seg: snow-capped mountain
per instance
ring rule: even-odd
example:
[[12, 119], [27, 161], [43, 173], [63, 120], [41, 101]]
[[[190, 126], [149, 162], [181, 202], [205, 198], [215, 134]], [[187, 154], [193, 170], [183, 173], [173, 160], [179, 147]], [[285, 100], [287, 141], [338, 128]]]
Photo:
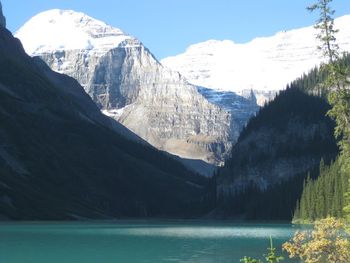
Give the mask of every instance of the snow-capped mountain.
[[[4, 23], [0, 23], [0, 96], [1, 100], [0, 113], [0, 214], [1, 220], [65, 220], [131, 218], [142, 218], [199, 216], [202, 206], [198, 210], [198, 205], [207, 193], [207, 180], [203, 180], [166, 154], [158, 151], [144, 142], [142, 146], [132, 133], [120, 124], [103, 115], [95, 104], [75, 79], [52, 71], [39, 57], [29, 57], [25, 52], [20, 42], [5, 28]], [[3, 16], [0, 7], [0, 21]]]
[[[99, 63], [100, 57], [111, 56], [109, 52], [115, 48], [137, 48], [142, 45], [138, 40], [122, 32], [120, 29], [114, 28], [100, 21], [94, 19], [82, 13], [78, 13], [70, 10], [60, 10], [56, 9], [41, 13], [35, 16], [16, 32], [15, 36], [21, 40], [27, 53], [33, 56], [41, 56], [47, 64], [57, 72], [64, 73], [77, 79], [87, 92], [102, 108], [121, 107], [132, 102], [135, 98], [137, 92], [131, 88], [120, 88], [119, 91], [111, 89], [110, 81], [101, 78], [104, 73], [99, 69], [98, 74], [90, 68], [95, 68]], [[118, 101], [113, 100], [113, 93], [117, 92], [121, 93]], [[117, 65], [108, 65], [117, 69]]]
[[[190, 46], [183, 54], [161, 60], [162, 64], [174, 70], [178, 71], [188, 79], [193, 84], [217, 90], [232, 91], [240, 94], [245, 90], [249, 90], [253, 89], [258, 95], [269, 96], [263, 92], [281, 90], [289, 83], [322, 62], [320, 53], [316, 48], [318, 44], [315, 38], [317, 32], [312, 26], [304, 28], [280, 32], [270, 37], [265, 37], [257, 38], [246, 44], [239, 44], [229, 40], [220, 41], [216, 40], [211, 40]], [[339, 31], [337, 38], [340, 48], [344, 51], [350, 51], [350, 14], [336, 19], [335, 26]]]
[[26, 51], [33, 56], [39, 56], [55, 71], [67, 74], [77, 79], [87, 92], [99, 106], [104, 113], [116, 119], [147, 141], [158, 148], [183, 157], [194, 159], [200, 159], [217, 164], [221, 163], [230, 151], [232, 144], [237, 138], [242, 125], [258, 109], [251, 100], [242, 100], [242, 104], [248, 104], [247, 110], [249, 117], [242, 121], [242, 116], [236, 116], [235, 111], [229, 111], [219, 105], [212, 103], [199, 92], [197, 87], [189, 83], [179, 73], [162, 66], [140, 41], [116, 28], [94, 19], [84, 14], [71, 11], [51, 10], [39, 14], [28, 21], [16, 34], [23, 44]]

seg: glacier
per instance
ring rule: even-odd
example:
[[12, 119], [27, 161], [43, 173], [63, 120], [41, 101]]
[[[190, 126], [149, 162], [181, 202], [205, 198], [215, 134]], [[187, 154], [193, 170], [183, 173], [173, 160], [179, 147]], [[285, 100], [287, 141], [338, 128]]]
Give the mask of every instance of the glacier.
[[[276, 92], [285, 88], [287, 84], [306, 73], [316, 66], [324, 62], [319, 51], [317, 49], [318, 41], [315, 37], [317, 33], [313, 26], [286, 31], [281, 31], [272, 36], [266, 37], [259, 37], [247, 43], [236, 43], [230, 40], [210, 40], [192, 45], [183, 53], [178, 55], [162, 59], [161, 63], [171, 69], [178, 71], [195, 85], [202, 86], [215, 90], [230, 91], [235, 92], [240, 95], [248, 93], [252, 90], [259, 99], [258, 103], [261, 105], [272, 98]], [[335, 27], [339, 32], [336, 37], [341, 51], [350, 51], [350, 15], [346, 15], [335, 19]]]

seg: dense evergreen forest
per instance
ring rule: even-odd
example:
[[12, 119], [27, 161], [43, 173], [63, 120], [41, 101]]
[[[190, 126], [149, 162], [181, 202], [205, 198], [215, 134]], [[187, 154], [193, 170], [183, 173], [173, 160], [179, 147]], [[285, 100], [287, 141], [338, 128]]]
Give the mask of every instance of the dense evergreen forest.
[[[323, 85], [322, 85], [329, 75], [329, 69], [328, 71], [326, 67], [321, 69], [318, 67], [313, 68], [315, 69], [310, 70], [310, 72], [295, 80], [292, 84], [299, 87], [306, 92], [317, 95], [318, 96], [326, 98], [327, 93], [327, 89], [325, 89]], [[345, 53], [339, 60], [340, 67], [345, 68], [349, 68], [350, 66], [350, 55], [349, 53]]]
[[[247, 219], [265, 220], [292, 220], [296, 204], [300, 198], [307, 175], [309, 181], [317, 179], [319, 172], [319, 163], [322, 158], [323, 163], [329, 164], [335, 160], [339, 152], [333, 133], [334, 123], [326, 114], [330, 107], [325, 98], [315, 95], [315, 92], [311, 92], [311, 86], [323, 80], [324, 76], [319, 76], [319, 70], [315, 69], [308, 74], [288, 85], [287, 89], [279, 93], [275, 99], [263, 107], [248, 123], [242, 132], [237, 144], [232, 151], [232, 158], [227, 161], [224, 168], [219, 171], [218, 177], [223, 176], [239, 177], [238, 171], [247, 166], [251, 167], [257, 166], [262, 162], [273, 162], [280, 158], [293, 158], [297, 156], [312, 156], [318, 160], [306, 170], [288, 178], [281, 178], [275, 183], [266, 188], [262, 188], [255, 182], [251, 181], [247, 182], [242, 190], [228, 196], [218, 190], [218, 209], [226, 215], [233, 216], [243, 216]], [[328, 126], [327, 135], [323, 131], [317, 132], [310, 138], [301, 141], [302, 137], [288, 136], [285, 142], [272, 145], [272, 150], [255, 152], [254, 150], [260, 142], [256, 141], [255, 146], [250, 142], [252, 146], [244, 154], [239, 148], [239, 142], [244, 140], [254, 132], [264, 127], [272, 127], [277, 134], [282, 134], [292, 127], [288, 124], [291, 119], [296, 119], [301, 133], [307, 132], [308, 123], [323, 122]]]
[[[302, 194], [299, 201], [297, 202], [293, 219], [294, 222], [313, 222], [316, 220], [332, 216], [338, 218], [343, 218], [345, 215], [344, 207], [346, 206], [346, 195], [349, 185], [350, 172], [347, 168], [348, 159], [346, 150], [342, 146], [343, 150], [342, 155], [334, 162], [328, 166], [321, 162], [319, 172], [319, 177], [315, 179], [309, 177], [304, 181]], [[313, 69], [310, 74], [312, 75], [311, 81], [307, 81], [305, 76], [297, 81], [304, 84], [307, 92], [315, 93], [316, 92], [322, 94], [325, 98], [328, 94], [329, 90], [320, 90], [321, 84], [328, 78], [329, 74], [327, 70]], [[350, 67], [350, 54], [344, 54], [339, 60], [339, 67], [347, 72]]]
[[[324, 98], [331, 105], [326, 114], [335, 122], [334, 133], [339, 150], [336, 160], [327, 165], [321, 160], [314, 180], [310, 172], [303, 184], [302, 193], [300, 199], [296, 204], [293, 221], [299, 223], [309, 222], [313, 224], [313, 229], [297, 231], [291, 239], [282, 245], [283, 250], [287, 251], [290, 257], [300, 262], [311, 262], [346, 263], [350, 262], [350, 66], [348, 54], [340, 55], [339, 47], [336, 41], [337, 30], [334, 26], [333, 16], [335, 12], [330, 5], [333, 0], [319, 0], [307, 7], [310, 12], [318, 11], [319, 16], [314, 27], [318, 32], [316, 37], [319, 42], [318, 48], [327, 61], [309, 74], [310, 78], [306, 75], [293, 83], [303, 88], [303, 91]], [[285, 259], [277, 255], [271, 240], [271, 247], [265, 262], [277, 263]], [[263, 262], [261, 260], [245, 256], [241, 261], [246, 263]], [[275, 200], [270, 200], [274, 207], [278, 202], [277, 195]]]
[[[291, 157], [297, 155], [304, 155], [306, 151], [311, 154], [318, 155], [321, 161], [320, 165], [315, 165], [307, 171], [303, 172], [272, 185], [266, 189], [262, 189], [253, 181], [246, 183], [243, 191], [236, 191], [233, 196], [218, 192], [218, 209], [231, 216], [243, 216], [247, 219], [278, 219], [289, 220], [293, 218], [295, 222], [309, 222], [329, 216], [343, 217], [343, 208], [346, 201], [344, 195], [347, 189], [349, 175], [341, 171], [342, 166], [337, 158], [339, 151], [335, 137], [324, 139], [324, 134], [320, 133], [311, 140], [301, 141], [296, 138], [289, 138], [287, 144], [277, 145], [274, 154], [280, 157]], [[291, 83], [286, 90], [280, 92], [275, 99], [260, 109], [256, 116], [251, 119], [241, 133], [238, 141], [242, 141], [253, 132], [266, 125], [272, 127], [283, 134], [287, 120], [298, 117], [301, 123], [307, 123], [316, 119], [324, 119], [334, 133], [335, 122], [326, 116], [331, 107], [327, 102], [328, 91], [323, 85], [330, 73], [327, 67], [323, 68], [316, 67], [306, 74]], [[224, 168], [220, 170], [218, 177], [229, 174], [236, 176], [237, 167], [253, 166], [269, 158], [274, 159], [265, 152], [260, 152], [260, 155], [254, 155], [254, 149], [250, 149], [250, 154], [241, 154], [237, 144], [233, 149], [231, 158], [226, 163]], [[344, 54], [339, 60], [340, 68], [350, 68], [350, 54]]]
[[313, 180], [309, 175], [303, 184], [303, 191], [300, 200], [297, 204], [294, 215], [293, 221], [303, 223], [310, 222], [330, 216], [340, 218], [344, 217], [344, 213], [343, 209], [345, 202], [345, 195], [348, 185], [348, 174], [341, 171], [341, 164], [338, 158], [335, 162], [328, 166], [326, 166], [322, 161], [320, 164], [319, 174], [318, 178]]

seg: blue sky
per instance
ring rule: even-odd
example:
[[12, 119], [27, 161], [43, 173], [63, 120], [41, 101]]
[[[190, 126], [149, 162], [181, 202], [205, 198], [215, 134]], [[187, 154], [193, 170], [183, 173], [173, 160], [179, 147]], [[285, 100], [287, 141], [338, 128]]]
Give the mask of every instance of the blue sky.
[[[268, 36], [280, 31], [306, 26], [313, 24], [316, 18], [316, 14], [311, 14], [304, 8], [317, 0], [189, 0], [57, 0], [1, 0], [7, 21], [7, 26], [13, 33], [30, 18], [39, 12], [54, 8], [69, 9], [80, 11], [121, 29], [125, 32], [138, 37], [154, 54], [158, 59], [183, 52], [189, 45], [211, 39], [229, 39], [239, 43], [247, 42], [258, 36]], [[350, 13], [350, 5], [349, 0], [334, 0], [332, 5], [336, 11], [335, 17]]]

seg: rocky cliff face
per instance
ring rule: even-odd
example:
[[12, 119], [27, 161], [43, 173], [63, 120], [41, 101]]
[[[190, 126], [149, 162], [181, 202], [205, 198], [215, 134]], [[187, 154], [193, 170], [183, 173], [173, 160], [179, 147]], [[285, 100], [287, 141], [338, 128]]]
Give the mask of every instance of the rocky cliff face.
[[2, 9], [2, 5], [0, 1], [0, 26], [2, 27], [6, 27], [6, 20], [3, 14]]
[[[239, 130], [250, 115], [239, 119], [232, 118], [235, 114], [218, 105], [212, 103], [201, 94], [196, 87], [188, 83], [180, 74], [162, 66], [150, 52], [141, 42], [119, 30], [87, 16], [81, 13], [70, 11], [52, 10], [40, 14], [30, 20], [17, 32], [16, 36], [21, 39], [27, 52], [33, 56], [39, 56], [53, 69], [58, 72], [67, 74], [77, 79], [105, 114], [114, 118], [159, 149], [187, 158], [200, 159], [211, 163], [220, 164], [229, 153], [233, 142], [237, 139]], [[249, 112], [255, 112], [256, 104]]]
[[236, 126], [233, 130], [234, 137], [238, 138], [241, 128], [245, 126], [248, 120], [257, 112], [259, 108], [257, 98], [253, 91], [251, 90], [241, 96], [233, 92], [227, 91], [220, 91], [202, 87], [198, 87], [198, 91], [210, 102], [227, 111], [231, 113], [231, 117]]

